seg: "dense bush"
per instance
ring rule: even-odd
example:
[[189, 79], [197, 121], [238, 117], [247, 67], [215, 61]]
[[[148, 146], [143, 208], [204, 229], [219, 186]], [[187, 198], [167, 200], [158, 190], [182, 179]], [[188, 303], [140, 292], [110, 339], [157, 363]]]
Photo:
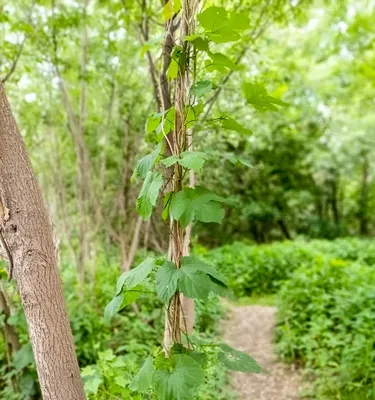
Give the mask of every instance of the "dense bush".
[[296, 271], [290, 280], [284, 284], [280, 292], [280, 299], [276, 337], [278, 350], [281, 356], [287, 360], [302, 363], [311, 372], [315, 382], [313, 390], [314, 397], [318, 399], [375, 399], [375, 393], [375, 268], [357, 264], [351, 264], [343, 260], [327, 260], [317, 258], [314, 265], [305, 266]]
[[260, 245], [238, 242], [209, 251], [203, 248], [197, 248], [196, 252], [206, 258], [229, 278], [229, 285], [237, 297], [277, 293], [282, 282], [290, 277], [295, 270], [305, 265], [314, 265], [315, 260], [323, 257], [329, 259], [334, 258], [355, 261], [370, 265], [375, 264], [375, 247], [370, 240], [346, 238], [331, 241], [323, 240], [284, 242], [276, 242], [272, 244]]
[[237, 297], [275, 293], [279, 288], [282, 281], [288, 278], [293, 271], [300, 266], [306, 263], [311, 263], [314, 254], [300, 245], [292, 242], [285, 242], [275, 243], [271, 245], [251, 245], [240, 242], [235, 243], [218, 248], [208, 252], [200, 248], [200, 253], [218, 268], [229, 280], [229, 285]]

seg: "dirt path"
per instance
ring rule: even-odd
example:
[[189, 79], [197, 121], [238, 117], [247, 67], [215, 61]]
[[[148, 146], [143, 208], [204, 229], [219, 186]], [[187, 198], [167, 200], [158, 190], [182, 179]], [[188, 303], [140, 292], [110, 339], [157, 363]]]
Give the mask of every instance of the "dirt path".
[[270, 373], [268, 374], [253, 374], [237, 373], [233, 374], [232, 385], [240, 396], [240, 400], [297, 400], [300, 383], [300, 374], [296, 371], [292, 371], [290, 367], [278, 363], [273, 348], [272, 342], [275, 314], [275, 308], [266, 306], [253, 305], [249, 306], [236, 306], [232, 308], [232, 314], [230, 320], [227, 322], [225, 336], [227, 343], [240, 350], [248, 353], [257, 360], [260, 365]]

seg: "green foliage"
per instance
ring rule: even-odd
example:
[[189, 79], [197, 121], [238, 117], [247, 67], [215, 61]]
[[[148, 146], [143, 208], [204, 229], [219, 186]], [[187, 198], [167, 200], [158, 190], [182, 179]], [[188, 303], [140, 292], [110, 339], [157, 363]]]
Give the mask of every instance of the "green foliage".
[[204, 164], [208, 157], [204, 152], [187, 151], [181, 153], [180, 156], [174, 155], [162, 160], [162, 164], [168, 167], [173, 165], [178, 162], [182, 167], [193, 170], [194, 172], [199, 173]]
[[317, 259], [315, 264], [297, 270], [281, 289], [277, 331], [277, 347], [280, 355], [290, 361], [304, 363], [314, 378], [314, 384], [310, 394], [316, 399], [349, 398], [373, 399], [375, 357], [374, 352], [374, 297], [375, 271], [373, 267], [356, 264], [350, 264], [346, 261], [338, 259], [327, 261]]
[[278, 110], [277, 106], [286, 106], [287, 104], [280, 100], [274, 97], [270, 96], [264, 86], [258, 83], [244, 82], [242, 87], [246, 98], [247, 103], [251, 105], [256, 109], [261, 112], [270, 111], [276, 111]]
[[185, 227], [195, 220], [195, 219], [202, 222], [211, 222], [220, 223], [224, 217], [224, 210], [220, 204], [226, 200], [205, 188], [201, 187], [197, 187], [195, 188], [185, 188], [181, 191], [172, 195], [169, 211], [171, 217], [181, 223], [182, 227]]
[[221, 272], [228, 277], [228, 287], [239, 297], [276, 293], [281, 285], [282, 281], [287, 279], [293, 271], [302, 265], [311, 263], [315, 255], [304, 246], [297, 243], [277, 243], [270, 245], [264, 245], [260, 246], [247, 244], [239, 242], [236, 242], [231, 245], [226, 245], [222, 247], [203, 253], [204, 258], [208, 260]]
[[163, 184], [163, 178], [160, 173], [148, 171], [146, 175], [142, 188], [137, 200], [137, 211], [144, 221], [145, 220], [149, 219], [152, 213], [153, 206], [155, 206], [161, 188]]

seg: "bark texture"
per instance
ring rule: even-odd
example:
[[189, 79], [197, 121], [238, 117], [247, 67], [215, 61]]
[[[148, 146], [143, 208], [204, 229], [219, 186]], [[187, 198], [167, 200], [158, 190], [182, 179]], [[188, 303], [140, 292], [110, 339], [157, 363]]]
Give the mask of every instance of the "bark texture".
[[60, 278], [58, 273], [51, 225], [39, 185], [33, 173], [25, 147], [2, 86], [0, 86], [0, 227], [13, 259], [14, 270], [13, 274], [19, 290], [28, 324], [30, 337], [36, 362], [42, 394], [44, 400], [80, 400], [85, 399], [79, 368], [75, 352], [73, 339], [65, 306]]

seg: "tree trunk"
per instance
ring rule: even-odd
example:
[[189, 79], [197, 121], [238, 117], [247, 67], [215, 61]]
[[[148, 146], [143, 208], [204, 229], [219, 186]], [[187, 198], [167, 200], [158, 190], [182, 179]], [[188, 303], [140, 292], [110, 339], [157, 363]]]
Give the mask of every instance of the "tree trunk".
[[42, 393], [44, 400], [81, 400], [85, 397], [71, 331], [64, 301], [61, 282], [58, 273], [51, 225], [41, 191], [32, 170], [30, 162], [15, 120], [12, 114], [2, 86], [0, 86], [0, 206], [0, 218], [3, 241], [8, 248], [5, 254], [9, 261], [9, 269], [13, 265], [15, 277], [27, 320]]

